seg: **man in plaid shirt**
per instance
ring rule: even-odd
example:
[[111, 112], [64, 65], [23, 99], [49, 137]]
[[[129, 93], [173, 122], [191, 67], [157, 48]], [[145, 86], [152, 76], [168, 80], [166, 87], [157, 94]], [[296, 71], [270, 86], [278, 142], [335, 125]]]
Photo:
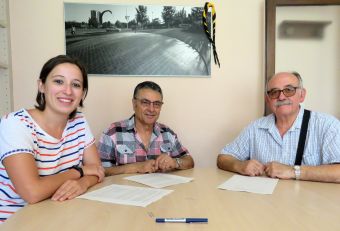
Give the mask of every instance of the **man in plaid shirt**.
[[134, 91], [132, 102], [135, 114], [129, 119], [113, 123], [101, 136], [98, 147], [103, 165], [105, 168], [106, 175], [110, 175], [128, 173], [144, 173], [160, 171], [165, 172], [180, 169], [188, 169], [194, 167], [194, 162], [188, 151], [179, 141], [176, 134], [167, 126], [157, 122], [163, 103], [163, 97], [161, 87], [153, 82], [149, 81], [145, 81], [137, 85]]

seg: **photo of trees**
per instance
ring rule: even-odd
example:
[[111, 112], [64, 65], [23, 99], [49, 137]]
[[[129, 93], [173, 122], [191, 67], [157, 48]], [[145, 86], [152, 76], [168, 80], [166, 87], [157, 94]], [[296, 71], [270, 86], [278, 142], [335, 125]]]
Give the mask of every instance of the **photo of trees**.
[[86, 66], [90, 74], [114, 76], [187, 76], [206, 77], [211, 75], [211, 47], [203, 29], [202, 22], [203, 7], [179, 6], [135, 5], [93, 4], [71, 3], [64, 3], [65, 42], [66, 54], [80, 59]]

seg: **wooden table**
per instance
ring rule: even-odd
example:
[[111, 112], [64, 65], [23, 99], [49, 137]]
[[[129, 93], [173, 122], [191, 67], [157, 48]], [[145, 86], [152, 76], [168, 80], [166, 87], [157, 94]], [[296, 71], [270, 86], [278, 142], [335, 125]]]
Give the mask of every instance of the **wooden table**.
[[[82, 199], [75, 199], [64, 202], [56, 202], [48, 200], [33, 205], [29, 205], [22, 209], [0, 226], [0, 230], [13, 230], [17, 231], [24, 230], [46, 230], [50, 231], [57, 230], [108, 230], [112, 231], [151, 230], [214, 230], [240, 231], [245, 230], [276, 230], [340, 230], [340, 184], [297, 181], [291, 180], [279, 180], [273, 195], [263, 195], [217, 189], [217, 186], [233, 175], [232, 173], [212, 168], [197, 168], [190, 170], [178, 171], [171, 173], [194, 178], [193, 182], [167, 187], [175, 191], [145, 208], [139, 207], [106, 203]], [[155, 217], [206, 217], [210, 219], [207, 224], [163, 223], [155, 223]], [[113, 183], [127, 185], [144, 186], [124, 179], [128, 175], [116, 175], [118, 176], [107, 177], [103, 183], [96, 185], [93, 189], [102, 187]]]

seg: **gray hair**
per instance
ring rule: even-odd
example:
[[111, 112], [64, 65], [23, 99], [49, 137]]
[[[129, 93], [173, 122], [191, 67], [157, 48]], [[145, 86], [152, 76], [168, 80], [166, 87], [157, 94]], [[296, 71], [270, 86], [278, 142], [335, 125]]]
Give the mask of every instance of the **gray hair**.
[[[299, 83], [298, 86], [301, 88], [303, 88], [303, 81], [301, 76], [298, 72], [294, 71], [290, 72], [286, 72], [293, 75], [297, 78], [297, 79]], [[268, 84], [272, 78], [274, 78], [277, 74], [277, 73], [273, 75], [267, 80], [266, 85], [265, 92], [269, 91], [268, 90]]]
[[159, 93], [160, 93], [160, 94], [163, 99], [163, 95], [161, 87], [156, 83], [151, 81], [145, 81], [140, 83], [135, 87], [133, 95], [134, 100], [135, 98], [136, 100], [137, 95], [139, 91], [139, 90], [144, 89], [150, 89]]

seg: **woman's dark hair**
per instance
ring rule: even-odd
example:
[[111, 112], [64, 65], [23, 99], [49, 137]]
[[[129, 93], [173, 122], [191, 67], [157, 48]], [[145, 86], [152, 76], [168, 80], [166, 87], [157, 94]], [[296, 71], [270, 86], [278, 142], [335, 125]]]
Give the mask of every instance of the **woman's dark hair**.
[[[87, 72], [84, 66], [80, 62], [80, 61], [74, 58], [70, 57], [66, 55], [59, 55], [57, 56], [52, 58], [45, 63], [41, 70], [39, 78], [43, 84], [45, 84], [47, 77], [52, 70], [59, 64], [68, 63], [76, 65], [80, 70], [82, 74], [83, 80], [83, 87], [84, 95], [83, 99], [81, 99], [79, 106], [83, 108], [83, 100], [86, 96], [88, 91], [88, 77]], [[34, 107], [41, 111], [45, 110], [46, 103], [44, 93], [41, 93], [38, 89], [38, 92], [36, 98], [37, 105]], [[70, 113], [69, 117], [70, 119], [74, 117], [77, 111], [77, 109], [74, 110], [74, 111]]]

